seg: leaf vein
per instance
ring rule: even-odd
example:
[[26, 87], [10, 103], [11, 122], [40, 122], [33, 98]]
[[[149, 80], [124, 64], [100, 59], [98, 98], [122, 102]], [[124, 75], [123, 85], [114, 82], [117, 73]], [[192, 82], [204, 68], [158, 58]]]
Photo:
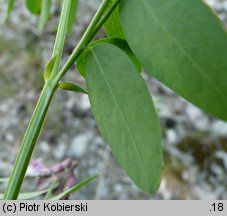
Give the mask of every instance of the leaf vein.
[[190, 56], [188, 54], [185, 49], [177, 40], [163, 25], [158, 18], [154, 12], [144, 0], [140, 0], [140, 1], [142, 4], [148, 11], [154, 19], [159, 25], [163, 32], [165, 32], [169, 37], [176, 45], [186, 57], [195, 67], [204, 79], [210, 84], [220, 97], [221, 98], [223, 99], [223, 102], [227, 104], [226, 98], [224, 94], [220, 91], [218, 87], [214, 85], [214, 84], [206, 74], [198, 63]]
[[124, 124], [125, 124], [129, 134], [133, 143], [134, 148], [136, 153], [140, 159], [140, 163], [143, 170], [143, 172], [145, 176], [148, 180], [147, 182], [149, 182], [149, 178], [146, 174], [146, 168], [144, 167], [143, 158], [137, 146], [137, 142], [134, 139], [133, 133], [124, 115], [124, 113], [120, 106], [116, 96], [112, 87], [109, 81], [106, 76], [104, 71], [95, 53], [93, 51], [92, 53], [97, 64], [100, 69], [101, 73], [101, 74], [106, 82], [107, 85], [110, 90], [110, 91], [113, 96], [114, 101], [115, 101], [118, 108], [120, 112], [119, 112], [122, 117]]

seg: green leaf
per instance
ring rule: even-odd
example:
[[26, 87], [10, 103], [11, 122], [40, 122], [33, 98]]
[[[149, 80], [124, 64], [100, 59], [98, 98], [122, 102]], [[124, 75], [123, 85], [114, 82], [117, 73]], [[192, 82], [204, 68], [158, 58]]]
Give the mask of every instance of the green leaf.
[[[104, 29], [108, 37], [119, 38], [123, 39], [125, 38], [122, 29], [120, 22], [119, 11], [119, 7], [116, 7], [116, 8], [107, 20], [104, 25]], [[112, 0], [109, 5], [109, 7], [111, 6], [114, 1]], [[107, 10], [109, 9], [108, 7]]]
[[146, 192], [154, 192], [157, 188], [160, 182], [160, 178], [162, 169], [162, 155], [161, 132], [159, 123], [153, 103], [145, 83], [141, 76], [137, 71], [135, 66], [129, 57], [119, 48], [111, 44], [105, 43], [94, 45], [88, 52], [86, 66], [86, 78], [91, 108], [98, 125], [100, 131], [109, 144], [112, 151], [115, 157], [119, 163], [125, 170], [139, 188]]
[[201, 0], [189, 0], [185, 1], [179, 0], [131, 0], [129, 1], [121, 1], [120, 8], [120, 15], [122, 27], [126, 38], [133, 52], [141, 62], [147, 71], [159, 80], [179, 94], [188, 100], [209, 113], [227, 121], [227, 35], [221, 23], [209, 8]]
[[142, 71], [142, 67], [140, 63], [133, 53], [132, 52], [126, 40], [117, 38], [110, 38], [106, 39], [103, 39], [99, 41], [99, 43], [104, 42], [106, 42], [114, 45], [118, 47], [124, 51], [131, 59], [135, 65], [138, 71], [140, 72]]
[[94, 177], [91, 177], [74, 186], [60, 194], [56, 196], [51, 198], [50, 200], [59, 200], [65, 197], [66, 196], [76, 192], [77, 191], [89, 183], [96, 178], [98, 177], [96, 176], [92, 176]]
[[[32, 199], [43, 194], [47, 192], [45, 189], [44, 191], [30, 192], [24, 193], [20, 193], [18, 197], [19, 200], [25, 200]], [[4, 196], [4, 194], [0, 194], [0, 200], [2, 200]]]
[[70, 11], [69, 14], [68, 23], [67, 30], [67, 34], [70, 34], [72, 31], [73, 26], [75, 22], [77, 11], [78, 4], [78, 0], [72, 0], [71, 3]]
[[132, 52], [126, 40], [117, 38], [105, 38], [93, 42], [89, 44], [87, 49], [84, 50], [84, 51], [79, 57], [76, 61], [77, 67], [78, 70], [83, 77], [85, 77], [85, 73], [86, 55], [87, 51], [95, 45], [101, 43], [109, 43], [114, 45], [118, 47], [124, 51], [131, 59], [134, 63], [138, 71], [140, 72], [142, 71], [142, 67], [140, 63], [133, 53]]
[[42, 0], [25, 0], [26, 6], [29, 11], [33, 14], [35, 15], [39, 15], [41, 11], [42, 5]]
[[72, 83], [66, 82], [62, 82], [61, 84], [60, 82], [59, 88], [63, 89], [64, 90], [72, 91], [75, 92], [88, 94], [87, 93], [85, 90], [78, 86]]
[[51, 73], [53, 69], [55, 62], [57, 58], [57, 55], [55, 55], [48, 63], [45, 69], [44, 74], [44, 80], [47, 81], [51, 75]]
[[44, 200], [46, 200], [50, 198], [53, 194], [55, 189], [58, 187], [59, 187], [60, 182], [59, 181], [56, 177], [53, 177], [53, 180], [50, 186], [48, 187], [47, 192], [45, 195]]
[[7, 22], [7, 20], [8, 20], [13, 8], [15, 1], [16, 0], [8, 0], [7, 13], [5, 18], [5, 22]]
[[41, 13], [40, 15], [39, 22], [38, 26], [40, 31], [42, 31], [48, 19], [50, 13], [52, 2], [51, 0], [42, 0], [42, 4]]
[[87, 49], [85, 49], [76, 60], [76, 67], [80, 74], [84, 77], [85, 77], [85, 71], [86, 57]]

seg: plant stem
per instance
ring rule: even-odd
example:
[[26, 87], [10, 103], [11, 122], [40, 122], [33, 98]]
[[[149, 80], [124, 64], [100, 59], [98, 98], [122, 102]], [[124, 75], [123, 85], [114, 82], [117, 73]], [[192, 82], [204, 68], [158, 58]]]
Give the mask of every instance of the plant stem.
[[58, 86], [58, 82], [55, 82], [52, 77], [57, 73], [60, 65], [64, 44], [65, 37], [67, 29], [68, 19], [71, 4], [71, 0], [64, 0], [62, 8], [60, 20], [53, 51], [53, 56], [58, 55], [50, 78], [46, 82], [43, 89], [38, 102], [35, 109], [26, 131], [16, 160], [4, 195], [4, 199], [8, 200], [17, 199], [22, 184], [31, 158], [36, 144], [42, 129], [43, 124], [48, 110], [52, 99]]
[[91, 36], [92, 39], [96, 34], [106, 21], [115, 9], [119, 4], [121, 0], [115, 0], [115, 1], [108, 10], [99, 22], [95, 28]]
[[50, 81], [45, 84], [34, 112], [29, 124], [26, 132], [23, 139], [22, 144], [13, 168], [8, 185], [5, 192], [4, 197], [5, 200], [12, 200], [17, 199], [20, 189], [26, 173], [27, 168], [29, 164], [35, 145], [37, 141], [43, 125], [50, 104], [56, 90], [56, 86], [51, 83]]
[[[83, 51], [94, 36], [94, 29], [96, 34], [99, 29], [100, 29], [102, 25], [99, 25], [99, 28], [96, 28], [100, 21], [108, 6], [111, 1], [112, 0], [103, 0], [102, 4], [101, 5], [91, 22], [84, 34], [79, 43], [59, 73], [56, 77], [56, 80], [59, 82], [75, 61]], [[119, 4], [120, 0], [117, 0], [117, 5], [116, 3], [115, 7]]]
[[64, 0], [57, 34], [53, 52], [54, 57], [57, 53], [57, 58], [50, 78], [46, 82], [43, 89], [36, 107], [32, 117], [26, 131], [16, 160], [4, 195], [4, 200], [12, 200], [17, 199], [18, 195], [26, 173], [26, 171], [33, 153], [34, 149], [41, 131], [47, 113], [51, 102], [58, 87], [59, 82], [68, 70], [78, 57], [80, 55], [108, 17], [117, 5], [119, 4], [120, 0], [116, 0], [110, 9], [106, 14], [102, 20], [102, 18], [111, 0], [104, 0], [91, 22], [78, 45], [73, 52], [64, 66], [58, 74], [58, 72], [60, 65], [67, 28], [69, 9], [70, 11], [71, 0]]
[[63, 51], [65, 38], [67, 33], [67, 29], [69, 16], [71, 3], [72, 0], [64, 0], [62, 7], [62, 10], [59, 22], [57, 33], [54, 46], [53, 51], [52, 57], [57, 56], [56, 59], [54, 67], [50, 78], [51, 78], [55, 77], [58, 72], [60, 65], [61, 60]]

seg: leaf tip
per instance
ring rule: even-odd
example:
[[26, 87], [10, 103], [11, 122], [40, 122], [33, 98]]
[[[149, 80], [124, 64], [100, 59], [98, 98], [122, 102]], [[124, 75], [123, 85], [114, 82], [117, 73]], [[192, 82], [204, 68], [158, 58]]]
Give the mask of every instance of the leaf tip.
[[47, 64], [44, 72], [44, 80], [46, 81], [50, 78], [54, 65], [58, 55], [57, 54], [52, 58], [51, 59]]

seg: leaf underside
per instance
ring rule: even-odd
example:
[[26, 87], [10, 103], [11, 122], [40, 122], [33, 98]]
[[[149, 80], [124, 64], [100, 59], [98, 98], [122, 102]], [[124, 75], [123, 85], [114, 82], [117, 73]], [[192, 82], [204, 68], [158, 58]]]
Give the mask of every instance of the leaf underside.
[[105, 43], [100, 43], [89, 49], [86, 60], [86, 71], [85, 75], [87, 83], [89, 97], [91, 104], [91, 108], [101, 133], [108, 142], [115, 157], [119, 163], [125, 170], [139, 188], [146, 192], [154, 192], [159, 185], [162, 168], [162, 151], [160, 127], [154, 106], [148, 90], [144, 81], [131, 60], [121, 49], [111, 44]]
[[179, 0], [131, 0], [129, 1], [121, 1], [120, 8], [120, 17], [123, 30], [127, 41], [133, 52], [145, 68], [147, 72], [151, 74], [159, 80], [189, 101], [211, 114], [227, 121], [227, 35], [221, 23], [211, 10], [201, 0], [189, 0], [185, 1]]
[[83, 51], [83, 52], [76, 61], [76, 65], [78, 70], [83, 77], [85, 77], [85, 73], [86, 57], [87, 51], [95, 45], [101, 43], [109, 43], [114, 45], [118, 47], [128, 55], [134, 63], [138, 71], [138, 72], [142, 72], [142, 67], [140, 63], [133, 53], [128, 45], [126, 40], [118, 38], [106, 38], [98, 40], [97, 40], [89, 44], [87, 49]]

